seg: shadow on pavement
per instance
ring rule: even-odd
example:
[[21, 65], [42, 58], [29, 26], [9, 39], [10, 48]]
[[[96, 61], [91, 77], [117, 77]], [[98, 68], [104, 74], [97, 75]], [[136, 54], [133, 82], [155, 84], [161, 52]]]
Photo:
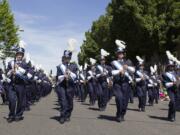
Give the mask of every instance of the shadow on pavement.
[[59, 122], [60, 118], [60, 116], [52, 116], [54, 117], [50, 117], [50, 119], [55, 120]]
[[154, 116], [149, 115], [149, 118], [160, 120], [167, 121], [169, 121], [167, 117]]
[[59, 103], [55, 103], [54, 105], [59, 106]]
[[51, 109], [58, 110], [59, 112], [60, 108], [60, 107], [56, 107]]
[[87, 103], [82, 103], [82, 105], [86, 105], [89, 106], [91, 104]]
[[95, 111], [99, 111], [99, 108], [94, 108], [90, 107], [87, 109]]
[[131, 108], [129, 108], [126, 110], [135, 111], [139, 112], [139, 110], [137, 109]]
[[160, 110], [164, 110], [168, 111], [169, 110], [165, 108], [161, 108]]
[[78, 102], [82, 103], [82, 101], [80, 100], [76, 100], [76, 102]]
[[112, 116], [104, 115], [99, 115], [98, 119], [104, 120], [115, 121], [116, 121], [116, 117]]
[[108, 105], [117, 105], [115, 103], [111, 103]]

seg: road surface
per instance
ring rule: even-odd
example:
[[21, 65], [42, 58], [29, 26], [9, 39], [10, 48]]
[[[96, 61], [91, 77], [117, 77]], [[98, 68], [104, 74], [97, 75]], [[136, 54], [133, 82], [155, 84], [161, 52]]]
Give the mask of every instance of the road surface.
[[7, 117], [8, 107], [0, 105], [0, 135], [176, 135], [180, 134], [180, 112], [177, 112], [177, 120], [173, 123], [166, 120], [168, 104], [168, 102], [166, 101], [161, 102], [153, 107], [147, 106], [146, 108], [146, 112], [138, 112], [137, 107], [138, 103], [136, 98], [134, 104], [129, 104], [128, 111], [126, 117], [125, 116], [126, 121], [121, 123], [117, 123], [114, 118], [116, 110], [114, 99], [109, 103], [106, 111], [102, 112], [98, 111], [97, 106], [90, 107], [87, 102], [83, 104], [75, 100], [74, 105], [74, 110], [72, 116], [71, 121], [62, 125], [58, 121], [59, 112], [58, 111], [59, 107], [57, 103], [57, 99], [56, 95], [53, 91], [49, 96], [43, 99], [31, 107], [31, 111], [25, 112], [24, 116], [25, 116], [24, 120], [19, 122], [7, 123], [5, 117]]

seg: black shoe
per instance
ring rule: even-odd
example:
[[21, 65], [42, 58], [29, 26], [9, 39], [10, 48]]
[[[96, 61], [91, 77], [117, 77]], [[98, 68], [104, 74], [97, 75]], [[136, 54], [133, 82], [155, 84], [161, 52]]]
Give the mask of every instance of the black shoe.
[[122, 121], [121, 117], [116, 117], [116, 121], [120, 123]]
[[121, 116], [121, 121], [125, 121], [124, 116]]
[[94, 103], [90, 102], [90, 106], [93, 106], [93, 104]]
[[12, 117], [8, 117], [7, 120], [8, 123], [12, 123], [15, 119]]
[[104, 111], [106, 109], [102, 108], [99, 108], [99, 111]]
[[25, 110], [26, 111], [30, 111], [30, 107], [26, 107]]
[[38, 97], [35, 101], [35, 102], [39, 102], [40, 99]]
[[104, 111], [106, 110], [106, 107], [104, 107], [100, 109], [102, 109], [102, 111]]
[[145, 112], [145, 108], [142, 108], [141, 111], [144, 112]]
[[96, 105], [95, 104], [94, 100], [92, 103], [92, 106]]
[[60, 117], [60, 121], [59, 119], [60, 124], [64, 124], [65, 120], [64, 117]]
[[149, 106], [153, 106], [153, 104], [151, 103], [149, 103]]
[[24, 119], [25, 118], [21, 116], [17, 116], [16, 118], [15, 116], [15, 121], [18, 122]]
[[8, 105], [8, 101], [4, 101], [1, 105]]
[[169, 118], [167, 119], [171, 122], [174, 122], [175, 120], [175, 118]]
[[9, 102], [7, 101], [6, 100], [5, 105], [9, 105]]
[[31, 105], [34, 103], [31, 101], [29, 101], [28, 104]]

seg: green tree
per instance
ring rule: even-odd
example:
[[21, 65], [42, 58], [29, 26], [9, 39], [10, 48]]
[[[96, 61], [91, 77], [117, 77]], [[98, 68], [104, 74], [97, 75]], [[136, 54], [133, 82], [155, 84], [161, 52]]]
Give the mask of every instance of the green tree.
[[17, 31], [18, 33], [18, 28], [15, 24], [14, 17], [10, 9], [10, 8], [9, 4], [7, 0], [2, 0], [0, 3], [0, 53], [1, 51], [0, 59], [4, 61], [7, 58], [5, 57], [9, 57], [13, 55], [13, 54], [10, 50], [10, 49], [13, 45], [17, 44], [19, 39], [18, 36]]
[[88, 62], [88, 61], [90, 57], [98, 59], [99, 57], [99, 53], [101, 48], [105, 48], [107, 51], [111, 51], [115, 48], [112, 48], [112, 44], [110, 36], [110, 24], [112, 20], [112, 17], [108, 15], [101, 15], [98, 20], [93, 22], [93, 24], [90, 31], [86, 32], [85, 35], [86, 39], [81, 47], [81, 51], [78, 56], [79, 60], [79, 64], [81, 64], [81, 66], [84, 62]]
[[180, 30], [180, 2], [177, 0], [112, 0], [107, 7], [105, 15], [100, 16], [98, 20], [93, 23], [90, 31], [87, 32], [85, 40], [81, 48], [81, 52], [79, 54], [79, 63], [83, 64], [89, 57], [97, 58], [97, 54], [99, 54], [99, 49], [103, 48], [111, 53], [110, 59], [112, 59], [115, 53], [114, 52], [116, 48], [114, 41], [118, 39], [124, 40], [127, 44], [127, 57], [135, 61], [135, 56], [138, 55], [144, 56], [149, 63], [156, 62], [156, 63], [160, 61], [163, 62], [165, 58], [165, 51], [168, 50], [175, 53], [180, 55], [180, 38], [179, 34]]
[[[118, 37], [128, 42], [128, 54], [132, 59], [137, 54], [144, 55], [149, 62], [152, 58], [155, 58], [151, 56], [156, 56], [164, 59], [165, 50], [170, 50], [174, 52], [179, 45], [179, 30], [180, 26], [179, 21], [180, 16], [179, 12], [180, 4], [177, 0], [152, 0], [148, 1], [144, 0], [112, 0], [112, 3], [110, 5], [112, 8], [112, 13], [113, 19], [111, 27], [112, 33], [112, 39], [118, 38]], [[159, 58], [156, 59], [159, 61]]]
[[7, 57], [11, 54], [7, 52], [9, 52], [11, 47], [16, 44], [17, 44], [19, 40], [17, 32], [18, 32], [18, 28], [15, 24], [14, 17], [10, 9], [9, 4], [7, 0], [2, 0], [2, 2], [0, 4], [0, 39], [1, 45], [0, 47], [2, 52], [4, 53], [5, 57]]

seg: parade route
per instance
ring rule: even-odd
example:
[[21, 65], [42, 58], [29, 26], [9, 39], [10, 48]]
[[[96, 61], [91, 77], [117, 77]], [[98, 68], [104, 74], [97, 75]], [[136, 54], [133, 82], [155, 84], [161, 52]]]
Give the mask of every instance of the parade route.
[[180, 133], [179, 128], [180, 130], [180, 113], [177, 111], [177, 120], [173, 123], [166, 120], [167, 110], [168, 106], [168, 102], [166, 101], [161, 102], [153, 107], [147, 106], [146, 108], [146, 112], [138, 112], [137, 107], [137, 98], [134, 104], [129, 104], [128, 111], [126, 117], [125, 116], [126, 121], [121, 123], [117, 123], [114, 117], [116, 109], [115, 106], [114, 99], [112, 99], [108, 106], [107, 111], [103, 112], [98, 111], [97, 106], [90, 107], [87, 102], [83, 104], [75, 100], [74, 105], [74, 110], [72, 116], [71, 121], [62, 125], [58, 122], [59, 108], [57, 104], [57, 97], [53, 91], [49, 96], [43, 99], [38, 103], [31, 107], [31, 111], [25, 113], [24, 115], [25, 117], [23, 121], [16, 123], [17, 122], [10, 123], [12, 124], [7, 123], [5, 118], [7, 115], [8, 110], [8, 106], [0, 106], [0, 135], [162, 135], [160, 134], [167, 135], [177, 135]]
[[180, 1], [175, 0], [153, 1], [128, 0], [78, 1], [71, 0], [67, 1], [51, 0], [26, 1], [0, 0], [0, 135], [180, 135], [180, 35], [179, 31], [180, 25], [180, 19], [179, 9]]

